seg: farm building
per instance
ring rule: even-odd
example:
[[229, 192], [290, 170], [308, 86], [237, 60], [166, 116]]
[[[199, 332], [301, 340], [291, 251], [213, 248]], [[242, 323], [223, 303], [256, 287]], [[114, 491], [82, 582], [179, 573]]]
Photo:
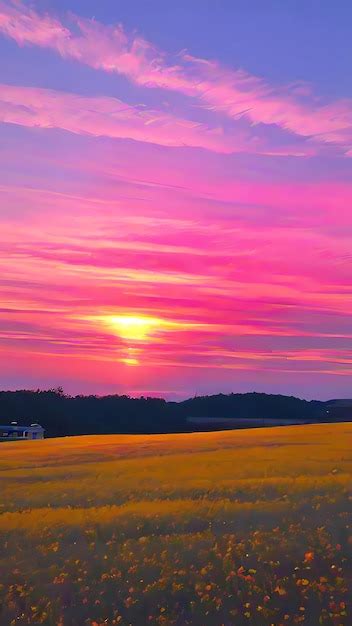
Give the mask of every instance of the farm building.
[[16, 423], [18, 422], [13, 422], [9, 425], [0, 425], [0, 441], [17, 440], [27, 440], [44, 439], [44, 429], [38, 424], [33, 423], [29, 426], [21, 426]]

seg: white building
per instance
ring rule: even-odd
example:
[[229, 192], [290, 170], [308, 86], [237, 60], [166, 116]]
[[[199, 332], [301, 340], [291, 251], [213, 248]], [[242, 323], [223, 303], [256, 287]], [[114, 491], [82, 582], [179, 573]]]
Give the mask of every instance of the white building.
[[6, 441], [10, 440], [14, 441], [21, 440], [29, 440], [44, 439], [44, 429], [38, 424], [34, 423], [29, 426], [21, 426], [16, 423], [18, 422], [13, 422], [9, 425], [0, 425], [0, 441]]

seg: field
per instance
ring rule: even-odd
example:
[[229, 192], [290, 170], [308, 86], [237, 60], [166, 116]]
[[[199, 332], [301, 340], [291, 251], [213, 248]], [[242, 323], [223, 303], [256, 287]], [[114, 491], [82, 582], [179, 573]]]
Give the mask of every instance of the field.
[[327, 424], [179, 435], [123, 436], [90, 436], [0, 444], [0, 626], [39, 624], [60, 626], [109, 625], [276, 626], [298, 624], [313, 626], [351, 626], [352, 620], [348, 604], [352, 589], [352, 499], [351, 494], [352, 452], [352, 424]]

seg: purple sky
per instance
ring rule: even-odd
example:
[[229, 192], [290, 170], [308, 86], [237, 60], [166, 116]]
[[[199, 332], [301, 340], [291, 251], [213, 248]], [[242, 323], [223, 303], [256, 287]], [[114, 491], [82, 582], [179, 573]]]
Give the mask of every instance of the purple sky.
[[351, 311], [352, 257], [352, 82], [350, 68], [352, 7], [350, 2], [244, 1], [141, 1], [0, 0], [0, 295], [0, 369], [3, 388], [63, 386], [68, 392], [155, 394], [178, 398], [196, 393], [257, 390], [320, 398], [351, 396], [352, 335]]

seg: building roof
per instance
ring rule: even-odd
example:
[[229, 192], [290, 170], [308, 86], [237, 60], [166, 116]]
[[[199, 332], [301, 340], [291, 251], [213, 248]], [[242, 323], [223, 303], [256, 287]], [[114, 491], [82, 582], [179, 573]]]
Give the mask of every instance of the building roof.
[[12, 424], [8, 425], [0, 425], [0, 430], [7, 430], [23, 432], [26, 431], [42, 431], [44, 430], [42, 426], [38, 425], [25, 426], [19, 425]]

